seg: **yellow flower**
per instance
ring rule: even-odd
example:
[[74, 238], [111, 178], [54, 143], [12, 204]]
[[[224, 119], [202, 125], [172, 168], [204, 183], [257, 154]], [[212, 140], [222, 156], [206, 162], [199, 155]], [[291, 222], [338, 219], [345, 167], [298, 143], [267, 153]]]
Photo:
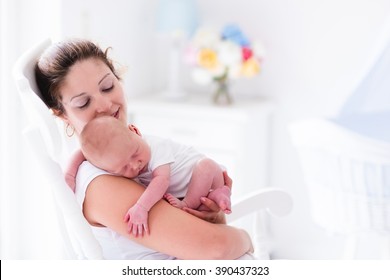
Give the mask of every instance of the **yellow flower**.
[[259, 63], [256, 59], [252, 57], [247, 60], [243, 62], [243, 64], [241, 68], [241, 75], [249, 78], [254, 76], [260, 72], [260, 67]]
[[200, 66], [205, 68], [208, 69], [213, 69], [217, 67], [218, 63], [217, 53], [213, 50], [208, 48], [204, 48], [200, 50], [198, 56], [198, 62]]

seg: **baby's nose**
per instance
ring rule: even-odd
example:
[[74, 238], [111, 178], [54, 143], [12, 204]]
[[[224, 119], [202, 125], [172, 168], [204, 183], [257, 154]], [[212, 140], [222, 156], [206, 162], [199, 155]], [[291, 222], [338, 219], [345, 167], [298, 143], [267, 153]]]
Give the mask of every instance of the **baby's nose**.
[[140, 165], [138, 161], [136, 163], [135, 161], [132, 165], [132, 169], [134, 170], [138, 170]]

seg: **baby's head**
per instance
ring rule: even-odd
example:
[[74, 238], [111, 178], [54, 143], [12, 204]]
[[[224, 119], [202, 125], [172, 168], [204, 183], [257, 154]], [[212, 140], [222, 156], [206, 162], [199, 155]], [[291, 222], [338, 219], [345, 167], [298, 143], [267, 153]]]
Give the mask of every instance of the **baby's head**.
[[126, 126], [115, 118], [110, 116], [102, 116], [91, 120], [84, 128], [80, 135], [81, 149], [86, 159], [94, 165], [111, 173], [131, 178], [138, 176], [140, 172], [144, 170], [150, 159], [150, 148], [142, 138], [137, 128], [133, 126], [129, 127]]

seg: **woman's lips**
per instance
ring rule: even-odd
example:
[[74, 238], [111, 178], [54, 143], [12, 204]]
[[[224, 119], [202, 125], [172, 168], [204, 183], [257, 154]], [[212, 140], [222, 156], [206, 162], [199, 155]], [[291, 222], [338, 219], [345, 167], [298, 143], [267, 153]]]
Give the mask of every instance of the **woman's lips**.
[[112, 116], [118, 119], [119, 117], [119, 108]]

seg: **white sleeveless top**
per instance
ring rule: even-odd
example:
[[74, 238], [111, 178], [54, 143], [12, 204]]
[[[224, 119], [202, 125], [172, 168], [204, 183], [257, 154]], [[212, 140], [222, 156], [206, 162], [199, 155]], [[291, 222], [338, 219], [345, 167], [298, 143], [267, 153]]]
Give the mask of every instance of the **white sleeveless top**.
[[[161, 253], [160, 253], [136, 243], [125, 237], [106, 227], [102, 227], [90, 226], [96, 238], [100, 244], [103, 250], [103, 255], [105, 259], [120, 260], [132, 259], [137, 260], [147, 259], [152, 260], [156, 260], [175, 259], [174, 257]], [[100, 175], [110, 174], [98, 168], [86, 161], [84, 161], [80, 166], [77, 174], [76, 183], [77, 187], [75, 192], [76, 198], [81, 208], [82, 208], [85, 197], [85, 194], [89, 184], [92, 180]]]

